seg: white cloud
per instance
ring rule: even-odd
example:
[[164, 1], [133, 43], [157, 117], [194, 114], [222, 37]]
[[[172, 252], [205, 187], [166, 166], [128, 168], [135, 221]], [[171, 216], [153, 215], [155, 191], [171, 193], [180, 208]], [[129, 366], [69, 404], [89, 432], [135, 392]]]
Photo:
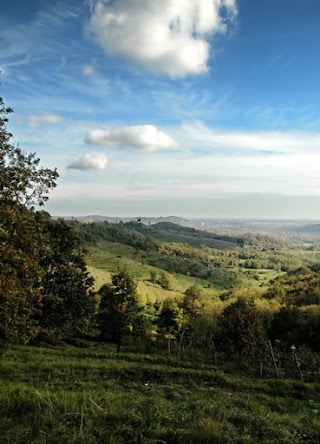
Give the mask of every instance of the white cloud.
[[104, 153], [93, 152], [91, 153], [87, 153], [78, 157], [78, 158], [74, 159], [72, 163], [68, 166], [69, 169], [88, 170], [102, 170], [106, 168], [107, 164], [107, 159]]
[[92, 76], [96, 73], [95, 72], [94, 68], [90, 65], [85, 65], [83, 68], [82, 72], [83, 74], [84, 75], [88, 77]]
[[35, 128], [36, 128], [42, 125], [46, 125], [49, 124], [49, 125], [61, 123], [63, 119], [61, 116], [50, 112], [44, 112], [43, 114], [33, 115], [29, 116], [28, 122], [30, 127]]
[[131, 126], [106, 129], [99, 129], [99, 128], [89, 131], [85, 138], [85, 142], [89, 144], [95, 144], [116, 147], [132, 147], [144, 150], [151, 151], [162, 149], [176, 148], [177, 144], [171, 137], [153, 125], [137, 125], [135, 126]]
[[218, 32], [226, 32], [226, 20], [221, 17], [222, 10], [226, 11], [229, 18], [235, 16], [237, 11], [235, 0], [116, 0], [111, 2], [106, 0], [97, 0], [92, 10], [92, 14], [87, 29], [91, 36], [107, 53], [120, 55], [132, 60], [154, 71], [175, 77], [179, 77], [206, 72], [211, 46], [209, 37]]

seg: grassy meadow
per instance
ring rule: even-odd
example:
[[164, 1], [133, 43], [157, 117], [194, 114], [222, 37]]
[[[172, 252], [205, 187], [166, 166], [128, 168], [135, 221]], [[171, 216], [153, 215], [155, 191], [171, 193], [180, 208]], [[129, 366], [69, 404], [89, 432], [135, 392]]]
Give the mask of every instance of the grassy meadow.
[[173, 290], [166, 290], [155, 284], [149, 281], [151, 272], [155, 271], [160, 274], [164, 270], [147, 264], [141, 251], [129, 246], [113, 242], [101, 241], [95, 246], [90, 248], [86, 256], [86, 260], [88, 264], [88, 270], [95, 280], [95, 289], [97, 290], [104, 284], [110, 282], [112, 274], [124, 269], [133, 275], [138, 284], [138, 291], [143, 303], [147, 301], [153, 302], [171, 297], [176, 297], [180, 295], [189, 287], [193, 285], [198, 285], [207, 293], [213, 296], [219, 295], [219, 291], [209, 285], [208, 281], [194, 277], [176, 273], [172, 273], [175, 283]]
[[258, 376], [253, 378], [225, 373], [215, 368], [210, 359], [206, 361], [168, 356], [164, 352], [155, 354], [132, 353], [129, 349], [116, 356], [114, 346], [93, 344], [82, 349], [64, 345], [52, 348], [37, 346], [9, 346], [0, 361], [0, 442], [9, 444], [82, 443], [173, 443], [182, 444], [199, 443], [226, 444], [263, 443], [320, 443], [320, 384], [289, 380], [262, 379]]
[[[136, 248], [119, 243], [101, 240], [95, 245], [88, 248], [86, 259], [88, 266], [88, 270], [95, 280], [94, 286], [97, 291], [103, 284], [110, 283], [112, 274], [124, 269], [134, 276], [138, 286], [138, 295], [142, 304], [169, 299], [180, 299], [182, 294], [193, 285], [200, 287], [206, 296], [206, 311], [210, 313], [220, 312], [227, 304], [233, 302], [238, 296], [255, 297], [258, 307], [271, 311], [279, 309], [279, 303], [274, 300], [267, 300], [259, 297], [266, 289], [269, 281], [284, 273], [275, 270], [263, 268], [252, 270], [239, 267], [240, 261], [236, 262], [230, 269], [241, 277], [241, 284], [233, 289], [228, 290], [217, 286], [204, 279], [177, 273], [170, 273], [175, 282], [173, 290], [167, 290], [149, 280], [152, 272], [160, 274], [165, 270], [146, 264], [144, 252]], [[299, 255], [304, 259], [303, 253], [299, 251]]]

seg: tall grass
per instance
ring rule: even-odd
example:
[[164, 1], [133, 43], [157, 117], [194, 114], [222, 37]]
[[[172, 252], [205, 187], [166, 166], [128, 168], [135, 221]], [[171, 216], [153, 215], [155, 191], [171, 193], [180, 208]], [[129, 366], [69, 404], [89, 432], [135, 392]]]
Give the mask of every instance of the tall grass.
[[52, 348], [11, 346], [0, 361], [0, 443], [20, 444], [105, 443], [175, 443], [179, 444], [200, 443], [228, 444], [257, 443], [320, 443], [320, 384], [307, 384], [299, 381], [241, 378], [218, 372], [211, 363], [176, 358], [158, 354], [150, 355], [134, 353], [127, 351], [116, 356], [114, 347], [100, 346], [83, 349], [68, 347]]

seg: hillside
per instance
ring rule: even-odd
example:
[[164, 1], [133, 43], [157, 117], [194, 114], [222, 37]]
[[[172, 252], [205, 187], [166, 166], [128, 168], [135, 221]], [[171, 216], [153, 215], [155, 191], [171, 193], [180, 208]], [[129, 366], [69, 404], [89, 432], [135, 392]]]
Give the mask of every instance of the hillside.
[[[131, 222], [114, 224], [109, 222], [83, 224], [74, 221], [70, 223], [75, 227], [88, 250], [87, 260], [90, 266], [96, 268], [103, 268], [110, 272], [114, 272], [122, 267], [126, 268], [138, 279], [148, 280], [152, 271], [171, 273], [179, 280], [188, 281], [192, 286], [198, 279], [201, 286], [206, 287], [211, 286], [220, 290], [232, 287], [240, 282], [239, 277], [232, 271], [214, 264], [211, 260], [211, 253], [215, 251], [220, 252], [237, 248], [236, 239], [230, 237], [220, 236], [194, 229], [180, 226], [170, 222], [162, 222], [148, 227], [138, 222]], [[178, 288], [186, 288], [178, 284]]]
[[[163, 220], [152, 225], [146, 225], [137, 221], [111, 223], [106, 221], [102, 222], [82, 223], [76, 221], [68, 222], [75, 228], [87, 250], [87, 260], [91, 273], [96, 280], [95, 288], [98, 289], [104, 282], [109, 282], [111, 274], [124, 268], [132, 274], [138, 282], [139, 290], [143, 300], [149, 299], [154, 300], [181, 294], [190, 286], [197, 285], [204, 289], [211, 299], [221, 295], [225, 299], [226, 291], [234, 297], [245, 292], [258, 296], [269, 289], [269, 281], [280, 274], [317, 263], [319, 257], [316, 249], [291, 246], [282, 247], [276, 239], [259, 234], [233, 235], [223, 235], [188, 227]], [[155, 273], [159, 278], [164, 272], [172, 281], [170, 287], [162, 288], [152, 277]], [[277, 302], [280, 298], [274, 298]]]
[[231, 236], [221, 235], [183, 226], [172, 222], [159, 222], [152, 225], [146, 225], [141, 222], [134, 221], [113, 223], [105, 221], [103, 222], [94, 222], [82, 224], [78, 224], [74, 221], [73, 223], [83, 235], [85, 241], [93, 241], [102, 238], [113, 241], [120, 241], [129, 245], [136, 246], [143, 249], [147, 249], [154, 246], [148, 243], [149, 239], [158, 240], [167, 242], [184, 243], [192, 247], [200, 248], [206, 246], [218, 249], [233, 249], [238, 245], [244, 243], [244, 239]]
[[208, 247], [223, 250], [231, 250], [237, 247], [237, 244], [244, 242], [243, 239], [239, 239], [229, 236], [216, 235], [217, 234], [182, 226], [171, 222], [160, 222], [151, 226], [147, 232], [150, 236], [162, 241], [171, 242], [184, 243], [192, 247], [199, 248]]

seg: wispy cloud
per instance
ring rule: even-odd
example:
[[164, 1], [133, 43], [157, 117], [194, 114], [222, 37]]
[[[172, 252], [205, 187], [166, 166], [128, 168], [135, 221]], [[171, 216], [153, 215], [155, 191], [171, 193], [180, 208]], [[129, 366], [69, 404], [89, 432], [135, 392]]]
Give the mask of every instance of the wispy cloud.
[[179, 132], [180, 137], [176, 135], [181, 141], [180, 143], [191, 148], [197, 148], [206, 149], [213, 152], [224, 153], [242, 153], [253, 152], [265, 154], [270, 153], [288, 154], [293, 153], [318, 153], [320, 145], [320, 132], [292, 131], [240, 131], [224, 130], [211, 128], [199, 121], [191, 123], [184, 124]]
[[226, 19], [221, 17], [221, 11], [224, 10], [231, 19], [237, 14], [236, 0], [196, 0], [191, 2], [187, 0], [163, 0], [159, 2], [151, 2], [147, 0], [120, 0], [113, 2], [97, 0], [92, 10], [92, 14], [87, 29], [94, 39], [107, 53], [121, 55], [147, 68], [157, 72], [175, 77], [181, 77], [191, 74], [198, 74], [206, 72], [211, 48], [208, 36], [226, 31]]
[[[122, 199], [151, 197], [155, 199], [173, 196], [180, 199], [206, 199], [219, 196], [256, 195], [272, 194], [276, 196], [320, 196], [320, 163], [320, 156], [313, 156], [307, 159], [297, 156], [287, 159], [276, 156], [263, 159], [255, 157], [247, 158], [238, 157], [232, 158], [222, 156], [218, 158], [209, 156], [196, 159], [191, 157], [187, 159], [173, 159], [168, 156], [157, 157], [156, 161], [152, 161], [150, 156], [142, 158], [125, 160], [118, 162], [113, 159], [112, 166], [108, 172], [108, 178], [92, 176], [90, 183], [64, 184], [58, 194], [66, 197], [76, 192], [80, 195], [96, 198], [103, 198], [106, 194], [111, 199]], [[72, 167], [79, 169], [86, 169], [82, 162]], [[306, 179], [306, 172], [310, 173]]]
[[78, 18], [78, 8], [70, 8], [70, 4], [66, 5], [66, 2], [59, 1], [52, 3], [46, 3], [44, 8], [40, 9], [30, 22], [26, 22], [13, 26], [10, 24], [1, 27], [0, 36], [6, 44], [1, 51], [1, 58], [7, 62], [12, 62], [14, 58], [18, 57], [19, 59], [23, 58], [29, 61], [29, 56], [36, 57], [41, 53], [48, 55], [56, 55], [58, 48], [64, 48], [60, 41], [56, 37], [56, 33], [64, 31], [74, 21]]
[[43, 125], [54, 125], [62, 122], [63, 121], [63, 117], [59, 115], [55, 114], [51, 112], [43, 112], [45, 113], [34, 115], [30, 115], [28, 119], [28, 123], [30, 127], [35, 128], [36, 128]]

